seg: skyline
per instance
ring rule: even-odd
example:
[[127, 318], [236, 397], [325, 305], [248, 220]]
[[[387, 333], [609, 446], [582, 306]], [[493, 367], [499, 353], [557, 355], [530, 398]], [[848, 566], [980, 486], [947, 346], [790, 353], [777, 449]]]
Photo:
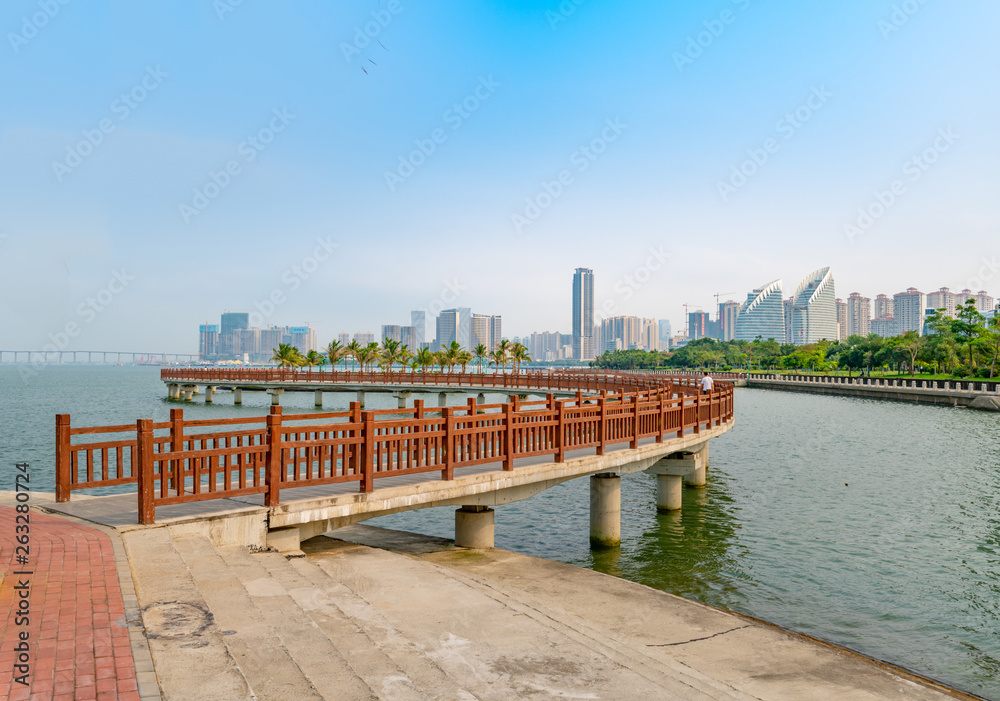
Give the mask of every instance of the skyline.
[[327, 340], [344, 331], [406, 323], [410, 309], [472, 307], [502, 315], [508, 336], [572, 329], [570, 277], [577, 266], [594, 269], [594, 311], [611, 302], [619, 314], [666, 319], [682, 329], [684, 302], [715, 315], [714, 293], [738, 301], [769, 278], [797, 279], [821, 265], [834, 268], [840, 298], [917, 289], [998, 290], [996, 162], [1000, 99], [989, 89], [1000, 63], [991, 35], [1000, 7], [982, 1], [956, 8], [929, 3], [894, 18], [896, 3], [853, 0], [830, 8], [724, 0], [709, 6], [527, 2], [482, 5], [355, 2], [336, 8], [309, 3], [290, 8], [202, 1], [135, 7], [111, 3], [61, 5], [43, 26], [33, 26], [38, 2], [18, 0], [0, 9], [6, 59], [0, 65], [0, 82], [17, 97], [0, 117], [0, 213], [1, 345], [37, 349], [74, 322], [81, 329], [71, 348], [116, 347], [185, 352], [197, 344], [192, 325], [228, 309], [262, 313], [264, 323], [310, 323]]

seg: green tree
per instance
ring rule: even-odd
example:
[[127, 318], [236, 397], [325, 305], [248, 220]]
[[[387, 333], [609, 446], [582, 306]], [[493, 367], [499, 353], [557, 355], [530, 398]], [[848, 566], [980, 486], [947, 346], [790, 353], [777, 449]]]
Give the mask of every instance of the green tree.
[[340, 341], [334, 340], [329, 343], [326, 348], [326, 354], [331, 366], [335, 366], [338, 361], [343, 361], [344, 368], [346, 371], [346, 360], [349, 354], [348, 349], [340, 343]]
[[969, 361], [968, 365], [970, 369], [974, 367], [974, 349], [979, 343], [984, 331], [985, 319], [978, 310], [974, 300], [969, 299], [966, 304], [958, 307], [957, 316], [951, 323], [952, 330], [961, 345], [967, 349]]
[[415, 355], [415, 361], [422, 371], [426, 372], [427, 368], [433, 366], [436, 362], [433, 351], [428, 348], [420, 348]]
[[303, 359], [298, 349], [290, 344], [281, 343], [277, 349], [273, 349], [272, 361], [277, 362], [279, 368], [297, 367], [302, 363]]
[[484, 370], [484, 366], [490, 353], [484, 344], [480, 343], [473, 349], [472, 353], [481, 374]]

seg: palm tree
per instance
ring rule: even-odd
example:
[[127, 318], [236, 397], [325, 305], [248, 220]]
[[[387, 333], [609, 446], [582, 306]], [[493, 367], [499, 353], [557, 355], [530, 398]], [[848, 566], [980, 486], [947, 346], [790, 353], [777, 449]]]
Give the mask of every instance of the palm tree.
[[531, 362], [531, 358], [525, 346], [520, 343], [514, 343], [511, 348], [510, 352], [514, 367], [515, 374], [520, 372], [520, 366], [522, 361]]
[[402, 346], [401, 342], [386, 338], [383, 342], [382, 348], [380, 350], [380, 362], [386, 365], [391, 376], [391, 374], [394, 364], [401, 361], [401, 352]]
[[457, 341], [452, 341], [448, 347], [444, 349], [444, 354], [449, 368], [449, 372], [453, 371], [454, 366], [458, 361], [459, 356], [463, 351], [460, 345]]
[[441, 372], [443, 373], [446, 366], [448, 366], [448, 359], [447, 354], [443, 351], [438, 351], [433, 354], [435, 363], [439, 366]]
[[461, 368], [461, 372], [464, 374], [466, 371], [466, 366], [473, 360], [473, 356], [468, 350], [463, 350], [458, 353], [457, 357], [457, 361]]
[[481, 374], [483, 371], [484, 365], [489, 356], [489, 352], [484, 344], [480, 343], [473, 349], [472, 353]]
[[502, 339], [498, 344], [497, 349], [501, 354], [502, 359], [503, 363], [503, 369], [505, 370], [507, 361], [510, 355], [511, 347], [510, 342], [506, 339]]
[[427, 368], [432, 366], [436, 363], [435, 354], [428, 348], [420, 348], [415, 355], [415, 361], [420, 367], [423, 372], [426, 372]]
[[290, 344], [280, 343], [278, 349], [273, 349], [273, 355], [271, 360], [277, 362], [279, 368], [295, 367], [301, 364], [302, 357], [298, 349]]
[[360, 360], [358, 359], [358, 355], [362, 348], [357, 340], [358, 339], [354, 339], [346, 346], [345, 350], [348, 352], [345, 355], [345, 367], [346, 365], [346, 357], [350, 356], [360, 364]]
[[309, 350], [305, 356], [301, 357], [300, 365], [307, 367], [311, 371], [312, 367], [320, 366], [326, 362], [326, 358], [315, 350]]
[[401, 369], [408, 367], [413, 368], [411, 362], [414, 358], [414, 353], [409, 349], [407, 345], [402, 345], [402, 346], [399, 352], [399, 361]]
[[502, 367], [505, 367], [506, 361], [506, 354], [498, 348], [497, 350], [493, 351], [489, 354], [490, 361], [494, 368], [494, 375], [496, 375], [498, 370]]
[[335, 366], [338, 361], [343, 360], [344, 366], [346, 371], [346, 360], [349, 353], [348, 349], [342, 345], [339, 341], [335, 340], [330, 342], [326, 349], [326, 354], [331, 366]]

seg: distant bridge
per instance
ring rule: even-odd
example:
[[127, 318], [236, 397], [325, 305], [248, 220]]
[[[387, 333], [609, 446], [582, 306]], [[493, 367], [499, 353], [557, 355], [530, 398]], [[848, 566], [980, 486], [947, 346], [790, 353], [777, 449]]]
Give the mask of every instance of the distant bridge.
[[137, 352], [82, 350], [0, 350], [0, 363], [51, 364], [90, 364], [104, 365], [131, 364], [175, 364], [196, 362], [199, 358], [199, 354]]

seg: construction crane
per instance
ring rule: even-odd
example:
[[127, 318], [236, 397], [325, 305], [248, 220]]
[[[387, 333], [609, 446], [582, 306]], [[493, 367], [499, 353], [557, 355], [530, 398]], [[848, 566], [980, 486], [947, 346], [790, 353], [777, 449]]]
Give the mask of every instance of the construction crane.
[[732, 294], [736, 294], [733, 292], [729, 292], [725, 293], [715, 293], [714, 296], [716, 300], [716, 309], [718, 309], [719, 304], [719, 300], [721, 296]]

